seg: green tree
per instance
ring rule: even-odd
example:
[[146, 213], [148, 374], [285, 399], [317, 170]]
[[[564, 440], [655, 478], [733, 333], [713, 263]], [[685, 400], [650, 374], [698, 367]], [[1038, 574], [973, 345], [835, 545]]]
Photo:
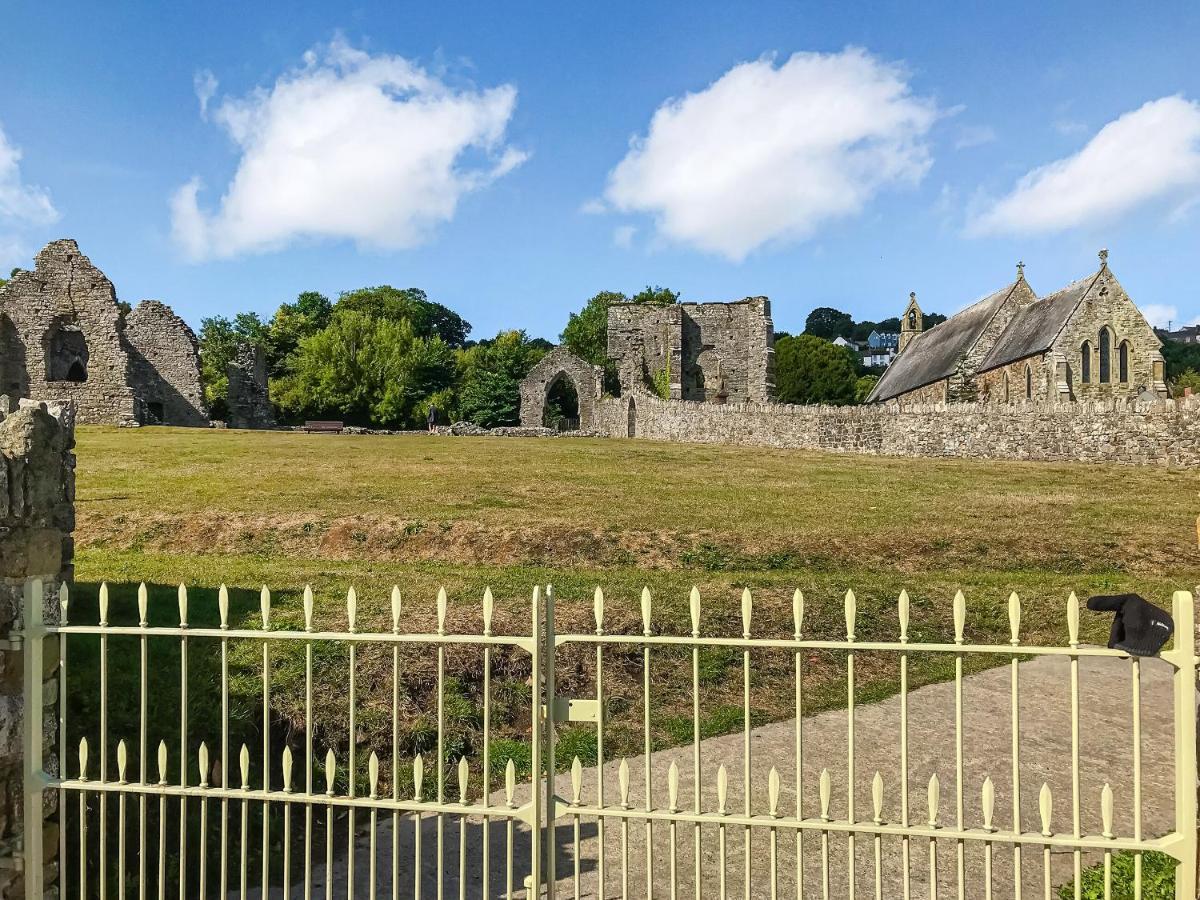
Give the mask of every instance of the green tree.
[[849, 314], [830, 307], [818, 307], [811, 312], [806, 319], [804, 333], [831, 341], [838, 337], [848, 338], [852, 331], [854, 322], [853, 317]]
[[1200, 371], [1200, 344], [1191, 344], [1175, 341], [1164, 341], [1161, 350], [1165, 362], [1166, 376], [1169, 381], [1174, 380], [1189, 370]]
[[858, 386], [857, 366], [854, 354], [814, 335], [804, 334], [777, 341], [775, 347], [775, 376], [777, 395], [780, 402], [804, 404], [819, 403], [845, 405], [854, 403]]
[[1193, 394], [1200, 395], [1200, 372], [1193, 369], [1187, 369], [1170, 380], [1171, 394], [1174, 397], [1183, 397], [1186, 389], [1190, 388]]
[[408, 320], [417, 337], [438, 337], [451, 348], [463, 347], [472, 326], [459, 315], [443, 305], [429, 300], [424, 291], [414, 288], [402, 290], [386, 285], [343, 292], [336, 303], [336, 309], [358, 311], [370, 317], [392, 321]]
[[519, 386], [521, 381], [546, 353], [540, 342], [530, 341], [524, 332], [514, 330], [499, 333], [495, 339], [481, 342], [457, 353], [457, 368], [459, 376], [457, 411], [458, 418], [486, 427], [518, 424], [520, 408]]
[[855, 395], [855, 403], [860, 404], [864, 403], [880, 379], [879, 375], [863, 375], [858, 378], [856, 382]]
[[288, 359], [297, 349], [301, 340], [312, 335], [326, 327], [332, 314], [333, 305], [325, 295], [313, 290], [300, 293], [294, 302], [281, 304], [270, 321], [268, 328], [268, 345], [270, 369], [273, 375], [281, 375], [286, 369]]
[[224, 418], [227, 413], [226, 401], [228, 392], [227, 367], [234, 357], [240, 344], [247, 342], [264, 347], [268, 347], [268, 330], [256, 313], [239, 313], [231, 320], [223, 315], [201, 319], [201, 329], [198, 340], [201, 369], [201, 381], [205, 400], [214, 418]]
[[336, 308], [326, 328], [301, 340], [288, 373], [271, 384], [271, 398], [285, 414], [300, 417], [336, 415], [348, 420], [385, 425], [417, 425], [433, 396], [445, 397], [453, 384], [454, 352], [439, 336], [419, 336], [411, 323], [404, 319], [390, 320], [374, 317], [360, 310]]
[[604, 365], [608, 362], [607, 351], [607, 329], [608, 311], [611, 304], [628, 302], [628, 298], [622, 293], [610, 291], [601, 291], [588, 300], [580, 312], [570, 314], [568, 322], [560, 335], [560, 342], [575, 355], [594, 365]]

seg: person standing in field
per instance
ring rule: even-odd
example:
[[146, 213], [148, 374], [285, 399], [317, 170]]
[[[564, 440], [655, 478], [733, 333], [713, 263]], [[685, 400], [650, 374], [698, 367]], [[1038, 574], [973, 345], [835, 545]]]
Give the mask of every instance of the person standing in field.
[[428, 432], [433, 435], [436, 431], [438, 411], [436, 405], [431, 403], [428, 410], [427, 419]]

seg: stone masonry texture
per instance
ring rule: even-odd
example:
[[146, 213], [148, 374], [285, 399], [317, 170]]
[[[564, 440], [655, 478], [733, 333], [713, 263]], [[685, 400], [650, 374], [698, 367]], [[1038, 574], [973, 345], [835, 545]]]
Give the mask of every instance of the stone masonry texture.
[[666, 371], [671, 399], [714, 402], [767, 401], [774, 396], [774, 341], [769, 299], [762, 296], [729, 303], [683, 303], [666, 306], [628, 303], [614, 304], [608, 309], [608, 356], [616, 362], [623, 394], [650, 386], [657, 374]]
[[521, 425], [528, 428], [542, 426], [546, 402], [549, 392], [559, 380], [566, 379], [574, 387], [578, 400], [580, 429], [587, 430], [592, 427], [595, 405], [601, 395], [603, 379], [603, 371], [600, 367], [591, 365], [562, 347], [556, 347], [536, 364], [520, 385]]
[[273, 408], [268, 397], [268, 378], [266, 358], [262, 348], [248, 343], [242, 343], [227, 368], [228, 384], [228, 427], [240, 429], [265, 429], [275, 427], [276, 421]]
[[[3, 417], [0, 427], [0, 634], [8, 634], [21, 614], [24, 582], [34, 576], [44, 581], [46, 622], [55, 623], [59, 620], [58, 588], [72, 578], [74, 503], [73, 405], [70, 401], [42, 403], [24, 400], [20, 409]], [[23, 710], [22, 659], [20, 652], [0, 650], [0, 856], [9, 851], [22, 831], [21, 739]], [[57, 673], [51, 670], [46, 673], [46, 717], [43, 727], [47, 749], [55, 746], [57, 715], [52, 705], [57, 701]], [[10, 866], [0, 866], [0, 900], [16, 900], [23, 895], [23, 877]], [[46, 856], [46, 885], [54, 885], [57, 871], [57, 841], [50, 838], [54, 825], [47, 827]], [[57, 795], [50, 791], [45, 808], [47, 817], [55, 817]], [[57, 772], [57, 759], [49, 752], [45, 759], [47, 771]], [[57, 664], [57, 652], [46, 654], [48, 663]]]
[[662, 399], [644, 392], [635, 396], [599, 400], [592, 430], [600, 435], [702, 443], [721, 443], [909, 457], [1071, 461], [1183, 467], [1200, 466], [1200, 397], [1146, 400], [1132, 399], [996, 403], [895, 403], [843, 407], [753, 403], [714, 404]]
[[66, 239], [49, 243], [38, 253], [34, 271], [18, 270], [0, 292], [0, 392], [11, 399], [74, 400], [80, 423], [130, 425], [151, 423], [204, 426], [209, 423], [199, 390], [199, 362], [194, 333], [168, 307], [156, 301], [146, 301], [124, 317], [111, 281], [81, 253], [75, 241]]

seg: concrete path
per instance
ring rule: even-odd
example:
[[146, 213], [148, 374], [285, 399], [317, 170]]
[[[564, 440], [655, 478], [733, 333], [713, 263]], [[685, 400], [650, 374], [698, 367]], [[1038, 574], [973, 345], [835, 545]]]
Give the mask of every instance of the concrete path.
[[[1114, 789], [1117, 834], [1130, 834], [1133, 820], [1131, 666], [1125, 660], [1083, 658], [1081, 664], [1080, 824], [1084, 833], [1100, 833], [1100, 795], [1105, 781]], [[1071, 832], [1072, 802], [1068, 659], [1045, 657], [1021, 665], [1021, 829], [1039, 831], [1038, 792], [1048, 782], [1054, 795], [1053, 831]], [[968, 828], [982, 825], [980, 789], [986, 775], [995, 786], [995, 824], [1012, 828], [1010, 668], [1004, 665], [965, 680], [963, 820]], [[927, 783], [935, 772], [941, 781], [940, 825], [956, 824], [954, 684], [943, 682], [909, 694], [909, 778], [910, 822], [928, 820]], [[609, 818], [605, 827], [603, 892], [599, 885], [601, 846], [596, 821], [582, 820], [577, 855], [569, 819], [557, 828], [559, 896], [575, 897], [574, 868], [579, 855], [580, 897], [620, 897], [627, 878], [630, 896], [647, 896], [645, 825], [629, 825], [629, 869], [621, 866], [621, 821]], [[1143, 780], [1142, 785], [1143, 828], [1149, 837], [1169, 829], [1173, 812], [1171, 668], [1158, 659], [1142, 663]], [[883, 820], [900, 821], [899, 697], [856, 709], [855, 812], [860, 821], [872, 817], [871, 780], [877, 770], [884, 776]], [[831, 819], [847, 817], [846, 712], [840, 709], [804, 719], [802, 800], [806, 817], [819, 813], [819, 773], [827, 767], [832, 777]], [[766, 813], [769, 769], [777, 766], [781, 779], [780, 808], [785, 815], [795, 811], [795, 722], [783, 722], [752, 730], [752, 811]], [[882, 881], [876, 889], [874, 839], [860, 834], [856, 840], [855, 879], [858, 897], [905, 897], [901, 839], [887, 836], [880, 841]], [[702, 792], [704, 809], [716, 810], [716, 771], [723, 762], [729, 773], [728, 810], [744, 809], [743, 735], [736, 734], [702, 742]], [[679, 763], [681, 807], [692, 804], [692, 750], [690, 746], [652, 754], [651, 772], [654, 806], [667, 806], [667, 771], [672, 761]], [[769, 897], [770, 830], [756, 828], [751, 840], [750, 896]], [[679, 897], [695, 897], [692, 824], [679, 824], [674, 845]], [[671, 840], [668, 824], [654, 825], [653, 897], [670, 897]], [[744, 829], [730, 826], [726, 835], [727, 896], [744, 897]], [[717, 897], [720, 884], [719, 827], [704, 826], [701, 847], [703, 895]], [[778, 890], [781, 897], [797, 897], [795, 832], [778, 830]], [[803, 896], [822, 897], [821, 835], [808, 831], [803, 842]], [[836, 898], [849, 896], [846, 835], [829, 834], [829, 890]], [[459, 820], [445, 817], [444, 896], [459, 897]], [[467, 821], [466, 897], [482, 897], [481, 825]], [[436, 819], [422, 818], [423, 897], [437, 897]], [[929, 841], [915, 838], [909, 845], [910, 895], [929, 897]], [[964, 842], [965, 897], [984, 897], [984, 850], [981, 842]], [[938, 895], [957, 896], [957, 841], [937, 842]], [[401, 897], [414, 896], [414, 820], [410, 817], [400, 823]], [[378, 897], [392, 897], [390, 814], [378, 827]], [[504, 895], [506, 849], [504, 824], [491, 825], [491, 897]], [[995, 846], [991, 879], [998, 896], [1013, 896], [1013, 851], [1006, 845]], [[1027, 896], [1043, 895], [1043, 848], [1031, 845], [1024, 850], [1022, 883]], [[514, 836], [514, 883], [518, 897], [529, 862], [529, 837], [518, 828]], [[368, 844], [365, 834], [358, 842], [355, 897], [368, 897]], [[644, 758], [630, 759], [630, 805], [644, 806]], [[1069, 882], [1074, 868], [1071, 851], [1052, 853], [1053, 883]], [[618, 762], [605, 766], [605, 792], [609, 805], [618, 804]], [[346, 897], [346, 853], [334, 860], [334, 897]], [[595, 801], [597, 771], [584, 771], [583, 802]], [[314, 896], [325, 896], [323, 864], [314, 877]], [[569, 776], [558, 777], [559, 796], [570, 797]], [[1101, 860], [1099, 854], [1082, 854], [1084, 868]], [[521, 802], [528, 797], [528, 785], [519, 788]]]

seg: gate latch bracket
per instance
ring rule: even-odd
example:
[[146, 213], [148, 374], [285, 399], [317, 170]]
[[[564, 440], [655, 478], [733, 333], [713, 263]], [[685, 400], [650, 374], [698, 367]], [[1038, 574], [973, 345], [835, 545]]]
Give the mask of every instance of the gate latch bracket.
[[[580, 699], [561, 696], [554, 698], [552, 714], [553, 722], [598, 722], [600, 718], [600, 703], [594, 699]], [[547, 710], [543, 704], [543, 716]]]

